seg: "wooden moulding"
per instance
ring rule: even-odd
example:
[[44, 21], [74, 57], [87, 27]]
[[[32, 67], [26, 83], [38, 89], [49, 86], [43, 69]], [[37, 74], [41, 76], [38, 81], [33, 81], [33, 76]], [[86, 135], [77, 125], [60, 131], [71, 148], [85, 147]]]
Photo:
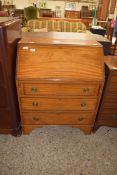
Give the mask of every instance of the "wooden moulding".
[[[93, 126], [85, 125], [60, 125], [62, 128], [62, 126], [65, 127], [69, 127], [78, 128], [86, 134], [91, 134], [92, 132], [92, 130]], [[23, 134], [30, 134], [32, 131], [33, 130], [37, 128], [40, 128], [49, 126], [51, 125], [24, 125], [22, 129], [23, 129]]]

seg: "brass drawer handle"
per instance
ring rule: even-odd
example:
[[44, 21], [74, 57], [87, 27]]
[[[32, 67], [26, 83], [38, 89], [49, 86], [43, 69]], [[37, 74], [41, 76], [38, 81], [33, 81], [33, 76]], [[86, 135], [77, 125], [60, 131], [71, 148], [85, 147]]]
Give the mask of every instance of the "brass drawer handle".
[[89, 88], [84, 88], [83, 91], [83, 93], [88, 93], [90, 91]]
[[33, 107], [34, 106], [38, 106], [38, 102], [32, 102]]
[[37, 92], [37, 88], [36, 87], [32, 87], [31, 90], [34, 94], [35, 93]]
[[113, 115], [112, 117], [114, 120], [117, 119], [117, 115]]
[[28, 46], [24, 46], [23, 49], [24, 50], [28, 50]]
[[38, 121], [39, 121], [39, 118], [37, 117], [33, 117], [33, 120]]
[[87, 104], [84, 102], [82, 104], [81, 102], [81, 107], [86, 107]]
[[36, 49], [34, 48], [30, 48], [30, 52], [36, 52]]
[[77, 120], [79, 120], [81, 122], [85, 119], [81, 117]]

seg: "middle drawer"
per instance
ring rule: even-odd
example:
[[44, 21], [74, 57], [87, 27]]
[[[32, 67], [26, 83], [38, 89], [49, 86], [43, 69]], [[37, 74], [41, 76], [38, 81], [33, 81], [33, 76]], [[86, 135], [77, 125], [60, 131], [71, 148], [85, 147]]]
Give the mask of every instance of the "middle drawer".
[[73, 98], [35, 98], [37, 97], [33, 98], [23, 98], [23, 96], [20, 100], [21, 104], [21, 108], [23, 111], [28, 110], [28, 111], [31, 110], [56, 110], [61, 111], [65, 110], [69, 111], [74, 110], [95, 110], [96, 105], [97, 101], [97, 99], [88, 99], [90, 98], [86, 99], [82, 98], [77, 99]]

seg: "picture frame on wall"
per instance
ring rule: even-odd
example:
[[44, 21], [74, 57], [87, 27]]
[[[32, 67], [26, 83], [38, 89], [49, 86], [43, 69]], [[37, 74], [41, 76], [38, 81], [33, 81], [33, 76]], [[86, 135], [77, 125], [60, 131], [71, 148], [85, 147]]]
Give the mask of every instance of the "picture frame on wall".
[[74, 2], [66, 2], [65, 5], [65, 10], [76, 10], [76, 3]]

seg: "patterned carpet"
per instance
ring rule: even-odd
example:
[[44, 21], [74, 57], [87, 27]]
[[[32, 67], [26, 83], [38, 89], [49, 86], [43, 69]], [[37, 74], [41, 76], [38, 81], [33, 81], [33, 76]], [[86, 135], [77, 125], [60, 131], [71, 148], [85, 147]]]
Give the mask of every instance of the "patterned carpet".
[[102, 127], [94, 134], [88, 135], [84, 135], [80, 130], [75, 128], [58, 127], [47, 127], [39, 129], [34, 130], [30, 135], [25, 135], [16, 138], [12, 136], [8, 135], [0, 135], [0, 175], [117, 175], [117, 129], [106, 127]]

